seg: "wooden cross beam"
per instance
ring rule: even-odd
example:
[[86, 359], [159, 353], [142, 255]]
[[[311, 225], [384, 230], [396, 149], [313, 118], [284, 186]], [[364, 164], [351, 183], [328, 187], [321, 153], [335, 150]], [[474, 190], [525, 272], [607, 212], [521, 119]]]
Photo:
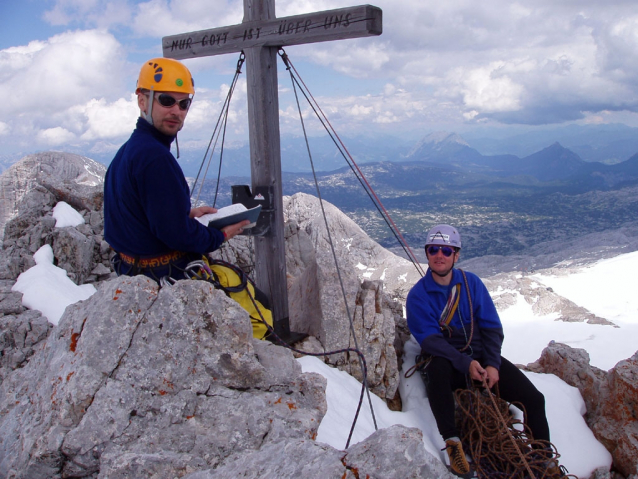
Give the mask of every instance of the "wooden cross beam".
[[246, 55], [250, 152], [251, 160], [251, 180], [253, 191], [258, 187], [271, 187], [273, 192], [272, 203], [274, 207], [270, 217], [270, 226], [266, 235], [254, 238], [256, 259], [255, 276], [256, 285], [270, 297], [275, 332], [283, 338], [290, 338], [289, 317], [284, 242], [278, 92], [277, 67], [277, 55], [279, 47], [377, 35], [382, 34], [382, 11], [377, 7], [366, 5], [280, 18], [275, 17], [275, 0], [244, 0], [244, 18], [241, 24], [164, 37], [162, 41], [164, 57], [184, 59], [244, 51]]

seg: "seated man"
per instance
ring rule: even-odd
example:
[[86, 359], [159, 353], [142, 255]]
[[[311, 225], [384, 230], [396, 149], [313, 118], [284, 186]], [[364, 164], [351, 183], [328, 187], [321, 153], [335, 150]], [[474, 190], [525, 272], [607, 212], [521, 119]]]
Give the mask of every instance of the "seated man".
[[120, 149], [111, 163], [105, 176], [104, 193], [104, 211], [105, 239], [116, 252], [114, 264], [117, 273], [131, 275], [144, 274], [158, 281], [167, 275], [175, 279], [184, 279], [184, 269], [187, 264], [220, 247], [222, 243], [240, 233], [248, 221], [224, 227], [220, 230], [204, 226], [194, 218], [217, 211], [209, 206], [191, 208], [189, 188], [181, 168], [170, 151], [171, 145], [182, 128], [194, 94], [194, 82], [188, 69], [178, 61], [166, 58], [155, 58], [145, 63], [140, 71], [136, 92], [141, 115], [131, 137]]
[[[431, 229], [427, 236], [425, 248], [429, 268], [425, 276], [416, 283], [408, 294], [406, 305], [408, 326], [412, 334], [419, 343], [424, 355], [431, 356], [431, 360], [426, 367], [427, 379], [426, 387], [429, 400], [440, 433], [445, 441], [452, 472], [461, 477], [472, 477], [473, 473], [465, 456], [455, 421], [454, 390], [468, 387], [468, 377], [479, 382], [485, 380], [490, 389], [498, 383], [502, 400], [522, 403], [527, 413], [527, 423], [535, 439], [549, 441], [549, 426], [546, 418], [544, 397], [521, 371], [501, 355], [501, 347], [504, 336], [499, 316], [486, 288], [480, 279], [474, 274], [453, 268], [460, 256], [461, 238], [456, 229], [448, 225], [438, 225]], [[552, 462], [549, 466], [558, 470], [558, 465]]]

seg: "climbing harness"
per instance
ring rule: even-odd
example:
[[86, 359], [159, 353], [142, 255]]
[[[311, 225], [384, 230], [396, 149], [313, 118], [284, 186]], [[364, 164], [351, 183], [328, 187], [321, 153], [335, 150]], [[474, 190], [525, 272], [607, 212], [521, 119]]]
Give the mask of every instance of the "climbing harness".
[[[440, 315], [439, 324], [442, 333], [447, 332], [450, 337], [452, 332], [449, 325], [458, 308], [461, 292], [461, 283], [457, 283], [451, 290], [445, 307]], [[433, 357], [423, 352], [416, 356], [414, 365], [408, 369], [404, 375], [405, 378], [409, 378], [418, 370], [422, 376], [426, 381], [426, 369]], [[466, 338], [466, 345], [458, 351], [463, 352], [469, 348], [474, 334], [474, 322], [472, 302], [468, 281], [464, 270], [459, 269], [463, 277], [470, 310], [470, 317], [471, 323], [470, 336]], [[462, 320], [461, 322], [465, 333], [465, 327]]]

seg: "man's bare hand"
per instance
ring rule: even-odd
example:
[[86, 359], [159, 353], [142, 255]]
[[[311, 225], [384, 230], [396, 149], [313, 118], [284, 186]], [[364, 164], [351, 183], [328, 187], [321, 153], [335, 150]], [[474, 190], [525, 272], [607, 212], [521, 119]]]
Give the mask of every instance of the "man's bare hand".
[[244, 227], [250, 223], [249, 219], [242, 222], [227, 226], [222, 228], [221, 231], [225, 233], [225, 240], [229, 240], [235, 236], [243, 232]]
[[189, 216], [191, 218], [197, 218], [202, 216], [206, 214], [215, 213], [218, 211], [216, 208], [209, 206], [202, 206], [194, 208], [193, 207], [190, 211]]
[[499, 372], [495, 367], [491, 366], [487, 366], [485, 369], [487, 374], [487, 380], [488, 388], [492, 388], [499, 380], [500, 376], [499, 377]]
[[474, 360], [470, 363], [469, 372], [471, 379], [483, 382], [484, 379], [487, 379], [487, 372], [480, 364], [477, 360]]
[[496, 368], [492, 366], [488, 366], [484, 369], [477, 360], [473, 360], [470, 365], [469, 370], [470, 377], [474, 380], [480, 381], [481, 383], [485, 380], [489, 389], [491, 389], [499, 380], [499, 372]]

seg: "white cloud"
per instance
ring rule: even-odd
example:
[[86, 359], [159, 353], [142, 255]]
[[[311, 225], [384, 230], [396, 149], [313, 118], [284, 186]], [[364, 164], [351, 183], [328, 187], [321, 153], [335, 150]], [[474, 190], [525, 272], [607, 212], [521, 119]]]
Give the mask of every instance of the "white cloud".
[[517, 84], [509, 77], [503, 74], [502, 70], [505, 65], [501, 62], [495, 62], [483, 68], [479, 68], [468, 72], [462, 75], [461, 86], [461, 90], [465, 106], [473, 110], [478, 110], [484, 112], [515, 111], [520, 109], [520, 99], [523, 92], [523, 87]]
[[117, 25], [126, 24], [130, 22], [131, 14], [131, 8], [126, 0], [57, 0], [51, 9], [44, 13], [43, 18], [53, 25], [62, 25], [66, 26], [75, 23], [80, 23], [86, 26], [102, 28], [106, 28]]
[[224, 0], [208, 0], [204, 2], [200, 0], [152, 0], [147, 2], [139, 3], [133, 15], [133, 30], [138, 34], [159, 37], [241, 23], [243, 15], [243, 6], [241, 2]]
[[136, 121], [139, 116], [139, 109], [137, 103], [137, 98], [135, 94], [131, 94], [129, 100], [121, 98], [112, 103], [108, 103], [105, 99], [92, 99], [85, 105], [76, 108], [76, 111], [81, 112], [86, 118], [86, 131], [81, 135], [81, 139], [85, 141], [114, 138], [126, 136], [130, 134], [134, 127]]
[[[320, 103], [331, 119], [351, 134], [371, 132], [381, 124], [384, 132], [414, 130], [480, 122], [538, 124], [584, 118], [590, 121], [612, 121], [617, 118], [635, 120], [638, 109], [638, 2], [626, 0], [563, 2], [548, 0], [519, 3], [506, 0], [427, 2], [420, 0], [379, 0], [373, 3], [383, 10], [383, 36], [287, 47], [287, 52], [310, 87], [320, 81]], [[161, 36], [240, 23], [244, 14], [241, 0], [50, 0], [44, 18], [52, 24], [81, 29], [0, 51], [0, 95], [6, 99], [0, 112], [0, 138], [4, 149], [9, 138], [23, 149], [31, 146], [33, 138], [51, 143], [70, 137], [77, 148], [108, 150], [128, 136], [138, 112], [129, 97], [133, 90], [141, 56], [159, 56]], [[220, 84], [231, 80], [236, 56], [194, 58], [185, 62], [195, 75], [197, 94], [180, 140], [205, 142], [212, 131], [228, 87]], [[277, 0], [277, 17], [358, 5], [359, 1], [327, 0]], [[243, 75], [229, 114], [230, 132], [239, 137], [247, 132], [246, 85]], [[298, 116], [290, 87], [280, 88], [281, 131], [299, 133]], [[314, 132], [322, 127], [311, 121], [306, 126]], [[304, 118], [310, 119], [308, 107], [303, 106]]]
[[71, 132], [61, 127], [55, 127], [40, 131], [39, 131], [36, 138], [37, 138], [38, 143], [43, 144], [46, 146], [56, 146], [73, 141], [75, 139], [75, 135]]
[[83, 103], [96, 96], [109, 96], [116, 92], [125, 82], [130, 81], [120, 45], [111, 34], [97, 30], [68, 32], [52, 37], [45, 42], [31, 42], [28, 46], [11, 48], [0, 51], [0, 71], [4, 70], [4, 74], [0, 79], [0, 95], [5, 99], [2, 115], [20, 114], [27, 112], [50, 114]]
[[13, 47], [0, 51], [0, 95], [5, 98], [0, 118], [5, 125], [11, 124], [13, 146], [17, 148], [33, 148], [35, 139], [38, 144], [49, 146], [59, 146], [69, 142], [82, 142], [122, 135], [124, 130], [131, 131], [138, 113], [132, 110], [130, 101], [119, 98], [123, 90], [132, 91], [134, 83], [120, 45], [112, 34], [98, 30], [66, 32], [52, 37], [45, 41], [34, 41], [24, 46]]

